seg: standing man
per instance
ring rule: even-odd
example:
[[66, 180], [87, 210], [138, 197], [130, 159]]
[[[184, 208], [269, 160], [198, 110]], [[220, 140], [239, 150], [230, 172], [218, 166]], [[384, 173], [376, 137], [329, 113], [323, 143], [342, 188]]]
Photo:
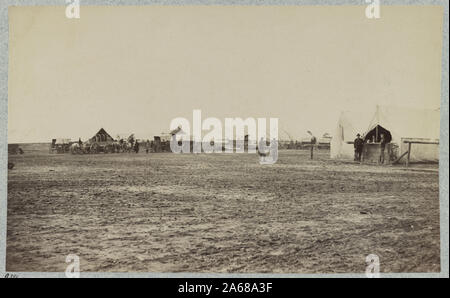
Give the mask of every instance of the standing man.
[[134, 138], [134, 134], [131, 134], [128, 138], [127, 140], [129, 144], [129, 148], [128, 146], [127, 150], [130, 154], [134, 149], [135, 151], [135, 146], [134, 142], [135, 142]]
[[310, 156], [311, 160], [313, 159], [314, 151], [314, 149], [316, 145], [317, 141], [316, 137], [311, 133], [313, 132], [307, 131], [311, 136], [311, 150], [310, 154], [311, 154]]
[[356, 139], [354, 141], [354, 145], [355, 155], [354, 160], [357, 161], [361, 162], [362, 153], [364, 144], [364, 140], [361, 137], [359, 133], [356, 135]]
[[139, 143], [137, 139], [135, 140], [134, 149], [135, 153], [139, 153]]
[[380, 155], [379, 160], [380, 164], [384, 164], [385, 158], [384, 153], [385, 155], [385, 150], [386, 144], [387, 142], [384, 134], [382, 133], [380, 136]]
[[[78, 145], [79, 152], [82, 152], [83, 149], [82, 144], [81, 138], [79, 136]], [[70, 150], [70, 148], [67, 149]]]
[[150, 145], [150, 141], [147, 139], [145, 147], [146, 147], [146, 152], [148, 155], [151, 146]]
[[277, 139], [273, 138], [270, 144], [270, 152], [269, 154], [271, 158], [271, 162], [274, 163], [278, 160], [278, 143]]
[[266, 154], [267, 156], [266, 149], [266, 142], [262, 136], [258, 144], [258, 153], [260, 160], [260, 162], [265, 162]]

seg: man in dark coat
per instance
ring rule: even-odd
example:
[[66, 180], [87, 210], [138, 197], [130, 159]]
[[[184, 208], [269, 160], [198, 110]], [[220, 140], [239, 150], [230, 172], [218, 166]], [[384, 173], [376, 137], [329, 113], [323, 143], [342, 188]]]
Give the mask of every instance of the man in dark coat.
[[354, 160], [360, 162], [361, 160], [363, 149], [364, 144], [364, 140], [361, 137], [359, 133], [356, 135], [356, 139], [354, 141], [354, 147], [355, 155]]
[[135, 153], [139, 153], [139, 143], [136, 139], [135, 141], [134, 148]]
[[146, 150], [147, 155], [148, 154], [151, 148], [151, 145], [149, 140], [147, 139], [145, 146]]
[[385, 135], [383, 133], [379, 136], [381, 137], [380, 142], [380, 153], [379, 162], [380, 164], [384, 164], [385, 158], [385, 150], [387, 141]]
[[311, 131], [308, 130], [307, 133], [310, 134], [311, 138], [310, 140], [311, 144], [310, 149], [310, 157], [311, 161], [313, 159], [314, 151], [315, 148], [317, 143], [317, 138], [313, 135]]

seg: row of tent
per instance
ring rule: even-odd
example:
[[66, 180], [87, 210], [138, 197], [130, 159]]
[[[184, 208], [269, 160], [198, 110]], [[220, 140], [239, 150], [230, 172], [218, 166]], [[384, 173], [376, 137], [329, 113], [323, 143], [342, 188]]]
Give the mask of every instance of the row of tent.
[[387, 141], [398, 146], [399, 150], [399, 156], [403, 155], [408, 149], [408, 142], [414, 142], [410, 151], [410, 161], [417, 162], [439, 162], [439, 156], [440, 114], [440, 110], [420, 109], [390, 106], [377, 106], [372, 109], [368, 109], [364, 111], [346, 111], [342, 112], [338, 121], [334, 135], [331, 141], [330, 156], [336, 159], [353, 159], [354, 155], [354, 147], [353, 143], [358, 133], [361, 134], [365, 141], [370, 141], [372, 137], [381, 131], [387, 136]]
[[[399, 147], [399, 157], [408, 150], [408, 142], [415, 142], [410, 153], [410, 161], [415, 162], [439, 162], [439, 156], [440, 114], [440, 109], [416, 109], [403, 107], [389, 106], [375, 106], [374, 108], [361, 111], [343, 111], [340, 116], [330, 145], [330, 157], [336, 159], [354, 159], [354, 146], [353, 144], [357, 134], [361, 134], [365, 141], [370, 141], [374, 136], [377, 142], [382, 131], [387, 137], [387, 141]], [[88, 140], [91, 142], [110, 142], [114, 140], [102, 127], [93, 137]], [[170, 139], [170, 134], [179, 132], [172, 131], [166, 139]]]

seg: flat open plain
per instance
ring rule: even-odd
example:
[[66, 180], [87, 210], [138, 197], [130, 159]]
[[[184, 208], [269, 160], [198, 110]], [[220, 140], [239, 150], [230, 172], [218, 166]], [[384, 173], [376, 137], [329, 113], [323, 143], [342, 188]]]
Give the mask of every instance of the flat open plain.
[[160, 153], [76, 155], [66, 154], [48, 154], [47, 149], [29, 151], [24, 147], [25, 155], [9, 155], [9, 161], [15, 163], [14, 170], [8, 170], [7, 271], [64, 271], [66, 254], [77, 254], [81, 260], [81, 271], [120, 272], [223, 272], [246, 273], [314, 273], [365, 272], [367, 254], [379, 255], [381, 272], [440, 272], [438, 165], [425, 165], [412, 167], [364, 165], [330, 160], [328, 151], [320, 151], [316, 160], [310, 161], [308, 151], [280, 151], [278, 163], [271, 165], [259, 165], [256, 154], [182, 154]]

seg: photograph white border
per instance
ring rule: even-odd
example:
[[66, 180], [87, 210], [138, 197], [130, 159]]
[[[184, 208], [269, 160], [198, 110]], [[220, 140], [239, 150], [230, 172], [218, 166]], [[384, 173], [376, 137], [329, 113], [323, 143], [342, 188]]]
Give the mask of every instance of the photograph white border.
[[[449, 114], [449, 70], [448, 66], [449, 56], [449, 0], [380, 0], [381, 6], [400, 5], [436, 5], [444, 7], [442, 63], [441, 96], [440, 156], [439, 165], [440, 207], [440, 251], [441, 273], [380, 273], [380, 277], [394, 278], [443, 277], [449, 277], [449, 195], [448, 186], [449, 176], [448, 132]], [[65, 0], [0, 0], [0, 127], [0, 262], [0, 277], [5, 277], [6, 272], [7, 208], [7, 169], [8, 153], [7, 149], [8, 115], [8, 43], [9, 39], [8, 24], [8, 6], [61, 6], [63, 10], [67, 5]], [[241, 1], [225, 0], [210, 1], [202, 0], [171, 0], [167, 1], [149, 0], [80, 0], [80, 7], [87, 6], [171, 5], [297, 5], [358, 5], [366, 7], [368, 4], [363, 0], [260, 0], [256, 1], [246, 0]], [[364, 273], [322, 274], [280, 274], [266, 273], [256, 274], [202, 273], [135, 273], [81, 272], [79, 276], [88, 278], [97, 277], [121, 277], [184, 278], [309, 278], [313, 277], [332, 278], [355, 278], [366, 277]], [[65, 273], [35, 272], [13, 272], [17, 277], [46, 278], [56, 278], [65, 277]]]

